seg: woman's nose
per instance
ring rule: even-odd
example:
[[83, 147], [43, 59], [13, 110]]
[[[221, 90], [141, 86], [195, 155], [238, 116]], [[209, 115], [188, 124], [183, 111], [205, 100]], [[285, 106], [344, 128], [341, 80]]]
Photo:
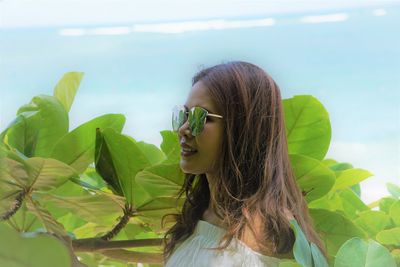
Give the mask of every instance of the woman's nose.
[[187, 137], [191, 136], [191, 132], [189, 126], [188, 120], [186, 120], [184, 124], [178, 129], [178, 134], [181, 136], [189, 136]]

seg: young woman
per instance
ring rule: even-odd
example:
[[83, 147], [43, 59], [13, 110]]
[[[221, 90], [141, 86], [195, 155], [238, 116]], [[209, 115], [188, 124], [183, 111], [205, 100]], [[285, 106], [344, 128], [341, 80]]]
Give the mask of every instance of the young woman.
[[244, 62], [230, 62], [202, 70], [193, 78], [192, 87], [185, 105], [176, 107], [173, 113], [173, 127], [178, 133], [181, 146], [181, 156], [180, 165], [186, 176], [180, 195], [185, 193], [186, 197], [181, 214], [175, 216], [176, 224], [166, 233], [164, 253], [166, 266], [278, 266], [279, 258], [293, 258], [292, 250], [295, 238], [289, 224], [290, 219], [296, 219], [309, 241], [314, 243], [325, 253], [323, 245], [313, 227], [303, 195], [296, 183], [289, 161], [283, 110], [279, 88], [272, 78], [262, 69], [252, 64]]

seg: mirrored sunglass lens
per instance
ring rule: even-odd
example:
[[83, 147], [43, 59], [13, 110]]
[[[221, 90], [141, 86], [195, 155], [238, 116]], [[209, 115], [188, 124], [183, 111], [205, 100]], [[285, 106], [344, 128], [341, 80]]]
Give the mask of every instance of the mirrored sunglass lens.
[[199, 107], [195, 107], [191, 109], [189, 113], [189, 126], [191, 130], [193, 136], [195, 136], [197, 135], [203, 130], [205, 121], [206, 121], [206, 117], [208, 112], [204, 109]]
[[178, 106], [174, 108], [172, 114], [172, 127], [174, 131], [180, 130], [178, 129], [184, 124], [185, 120], [185, 108], [183, 107]]

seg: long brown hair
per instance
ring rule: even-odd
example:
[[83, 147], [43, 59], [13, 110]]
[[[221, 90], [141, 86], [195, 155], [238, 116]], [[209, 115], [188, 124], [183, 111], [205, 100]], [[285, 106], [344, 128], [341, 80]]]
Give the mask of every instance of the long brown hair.
[[302, 193], [296, 183], [289, 159], [282, 104], [279, 88], [273, 79], [262, 69], [252, 64], [244, 62], [229, 62], [202, 70], [193, 77], [192, 85], [200, 80], [208, 90], [223, 117], [224, 133], [222, 144], [222, 150], [218, 164], [217, 178], [212, 185], [214, 194], [210, 193], [208, 181], [204, 175], [186, 174], [185, 180], [179, 195], [180, 197], [185, 193], [186, 197], [181, 214], [175, 214], [175, 224], [165, 234], [164, 258], [168, 259], [177, 244], [183, 241], [192, 234], [197, 223], [209, 205], [212, 198], [217, 207], [212, 207], [228, 227], [219, 248], [226, 248], [234, 238], [241, 239], [246, 225], [255, 233], [256, 226], [255, 217], [262, 221], [261, 233], [255, 234], [257, 244], [263, 249], [270, 249], [275, 254], [286, 254], [291, 252], [295, 239], [294, 234], [290, 227], [285, 210], [290, 212], [300, 225], [308, 240], [316, 244], [326, 256], [326, 250], [314, 228]]

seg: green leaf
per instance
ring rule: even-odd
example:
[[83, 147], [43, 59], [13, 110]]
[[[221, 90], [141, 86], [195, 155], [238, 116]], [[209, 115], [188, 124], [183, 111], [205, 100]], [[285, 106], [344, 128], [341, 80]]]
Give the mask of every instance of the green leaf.
[[28, 197], [26, 203], [27, 209], [32, 213], [41, 221], [47, 232], [56, 234], [59, 236], [67, 236], [67, 234], [63, 226], [52, 217], [52, 215], [37, 202]]
[[70, 213], [67, 213], [67, 214], [58, 218], [57, 217], [57, 221], [63, 225], [64, 228], [68, 233], [70, 237], [72, 232], [73, 234], [74, 229], [75, 229], [87, 223], [87, 222], [78, 216], [78, 215]]
[[93, 223], [90, 222], [74, 229], [73, 232], [74, 236], [78, 239], [85, 238], [92, 238], [92, 237], [101, 235], [110, 231], [110, 225], [100, 225]]
[[103, 179], [96, 171], [94, 167], [88, 167], [85, 171], [85, 172], [81, 174], [76, 178], [72, 178], [70, 181], [88, 190], [103, 191], [109, 191], [109, 190], [106, 183]]
[[98, 174], [102, 177], [114, 194], [121, 196], [125, 196], [122, 188], [122, 183], [118, 177], [117, 171], [110, 152], [109, 146], [106, 142], [103, 133], [98, 128], [96, 131], [95, 158], [95, 168]]
[[2, 185], [0, 188], [0, 213], [1, 217], [7, 218], [17, 210], [28, 193], [32, 190], [35, 192], [40, 191], [48, 191], [56, 188], [64, 183], [72, 177], [76, 175], [74, 170], [67, 165], [54, 159], [32, 158], [25, 160], [21, 159], [18, 155], [9, 151], [7, 158], [3, 158], [3, 160], [6, 164], [0, 171], [0, 184]]
[[368, 233], [370, 238], [375, 238], [375, 235], [379, 232], [383, 230], [388, 226], [390, 225], [390, 218], [385, 212], [381, 211], [380, 211], [368, 210], [370, 211], [366, 211], [359, 213], [358, 218], [354, 220], [355, 224]]
[[68, 132], [69, 124], [68, 114], [60, 102], [55, 97], [42, 95], [33, 98], [30, 103], [21, 107], [17, 112], [18, 117], [8, 129], [4, 137], [9, 145], [17, 149], [28, 157], [38, 156], [39, 157], [49, 157], [57, 141]]
[[293, 249], [293, 253], [296, 260], [299, 263], [303, 266], [307, 267], [311, 267], [313, 266], [312, 261], [312, 257], [310, 245], [307, 239], [302, 230], [295, 219], [291, 219], [290, 222], [291, 227], [293, 230], [295, 234], [296, 238]]
[[357, 196], [361, 197], [361, 189], [360, 184], [356, 184], [350, 187], [350, 189], [355, 193], [356, 193]]
[[176, 132], [166, 130], [161, 132], [161, 134], [163, 138], [163, 140], [161, 144], [161, 150], [163, 151], [167, 158], [164, 163], [166, 164], [169, 163], [178, 163], [180, 160], [180, 150], [181, 150], [178, 137]]
[[346, 215], [348, 217], [352, 219], [356, 217], [356, 215], [360, 212], [369, 210], [368, 206], [367, 206], [353, 190], [349, 189], [345, 189], [337, 193], [340, 197], [342, 202], [342, 208]]
[[397, 200], [390, 208], [389, 214], [393, 221], [396, 225], [396, 226], [400, 226], [400, 200]]
[[376, 235], [376, 240], [384, 245], [393, 245], [399, 247], [400, 247], [400, 227], [396, 227], [396, 228], [389, 229], [381, 231]]
[[394, 258], [397, 265], [398, 266], [400, 266], [400, 249], [393, 249], [391, 252], [392, 257]]
[[[176, 197], [183, 184], [184, 175], [179, 166], [179, 164], [162, 164], [160, 165], [152, 166], [145, 169], [137, 174], [135, 180], [137, 187], [133, 189], [135, 197], [134, 200], [135, 206], [138, 210], [138, 211], [158, 209], [168, 209], [177, 207]], [[147, 193], [143, 195], [142, 190]]]
[[302, 267], [302, 265], [294, 261], [292, 261], [284, 259], [285, 260], [280, 260], [279, 265], [279, 267]]
[[79, 87], [81, 80], [84, 74], [83, 72], [67, 72], [69, 73], [65, 73], [58, 83], [54, 89], [54, 95], [62, 104], [67, 112], [69, 112], [77, 91]]
[[328, 255], [334, 257], [339, 248], [349, 239], [355, 237], [365, 238], [365, 233], [350, 220], [345, 217], [339, 213], [321, 209], [310, 209], [310, 214], [313, 220], [315, 228], [320, 235], [327, 249]]
[[320, 267], [329, 267], [328, 263], [326, 259], [318, 247], [313, 243], [311, 243], [311, 251], [313, 259], [313, 266]]
[[285, 115], [285, 123], [288, 142], [289, 154], [300, 154], [320, 160], [322, 160], [326, 154], [328, 150], [331, 138], [331, 127], [328, 113], [324, 107], [315, 97], [307, 95], [300, 95], [287, 99], [283, 100], [284, 111]]
[[25, 190], [29, 184], [29, 177], [26, 170], [26, 165], [24, 161], [18, 158], [12, 159], [8, 157], [0, 159], [2, 163], [0, 167], [0, 219], [7, 218], [13, 214], [20, 205], [26, 193]]
[[327, 166], [328, 167], [330, 167], [338, 163], [336, 160], [332, 159], [324, 159], [320, 162], [323, 164]]
[[26, 161], [32, 167], [28, 169], [29, 176], [29, 180], [31, 180], [31, 187], [36, 191], [48, 191], [56, 188], [64, 183], [72, 177], [77, 175], [74, 169], [64, 163], [61, 162], [54, 159], [31, 158]]
[[373, 175], [373, 174], [366, 170], [360, 169], [348, 169], [337, 173], [338, 175], [333, 190], [339, 190], [347, 188], [359, 183], [369, 177]]
[[308, 206], [310, 208], [320, 209], [324, 209], [332, 211], [343, 211], [343, 201], [337, 193], [330, 193], [318, 199], [309, 203]]
[[31, 157], [34, 153], [34, 149], [36, 144], [37, 133], [37, 129], [31, 125], [38, 124], [39, 115], [37, 115], [38, 111], [34, 111], [30, 112], [26, 112], [17, 116], [10, 124], [1, 134], [1, 140], [6, 144], [24, 154]]
[[380, 210], [385, 212], [385, 213], [389, 214], [390, 210], [390, 208], [395, 202], [396, 204], [396, 199], [392, 197], [385, 197], [381, 199], [380, 198], [379, 204], [379, 208]]
[[64, 209], [74, 214], [87, 221], [102, 225], [112, 225], [117, 217], [123, 214], [123, 210], [125, 202], [123, 198], [116, 196], [112, 196], [109, 194], [103, 193], [101, 194], [71, 197], [63, 196], [59, 196], [48, 194], [42, 197], [42, 200], [48, 203], [52, 203], [56, 205], [59, 209]]
[[349, 163], [337, 163], [330, 166], [330, 168], [331, 170], [336, 171], [341, 171], [349, 169], [351, 169], [354, 167]]
[[22, 203], [22, 205], [14, 215], [7, 221], [13, 228], [19, 232], [31, 232], [39, 230], [37, 229], [42, 229], [42, 224], [35, 215], [28, 211], [27, 206], [26, 208], [26, 203]]
[[87, 168], [90, 163], [94, 162], [94, 156], [96, 136], [96, 128], [104, 129], [107, 128], [111, 128], [118, 132], [121, 132], [125, 122], [125, 117], [120, 114], [106, 114], [86, 122], [64, 136], [56, 145], [51, 154], [51, 157], [61, 161], [73, 167], [78, 173], [82, 173]]
[[0, 235], [2, 239], [7, 241], [6, 246], [5, 244], [0, 246], [0, 266], [15, 267], [24, 267], [28, 266], [33, 267], [51, 267], [56, 266], [63, 267], [67, 267], [71, 266], [71, 261], [68, 249], [63, 243], [54, 237], [47, 234], [35, 234], [28, 236], [19, 234], [13, 230], [7, 227], [3, 224], [0, 224]]
[[358, 213], [364, 211], [369, 210], [368, 206], [365, 205], [359, 197], [353, 190], [349, 189], [343, 189], [345, 190], [340, 190], [336, 192], [332, 191], [323, 197], [309, 203], [308, 207], [311, 208], [324, 209], [332, 211], [338, 211], [350, 219], [353, 219], [357, 217]]
[[165, 197], [176, 196], [181, 188], [183, 184], [184, 178], [184, 174], [180, 168], [178, 164], [162, 164], [149, 167], [138, 173], [135, 178], [136, 183], [144, 188], [148, 193], [152, 197]]
[[390, 194], [395, 198], [399, 199], [400, 197], [400, 187], [392, 183], [387, 183], [386, 186]]
[[161, 163], [164, 159], [165, 161], [166, 157], [163, 152], [154, 145], [152, 144], [148, 144], [144, 142], [136, 142], [136, 144], [138, 147], [146, 157], [148, 161], [149, 161], [151, 165], [155, 165]]
[[356, 267], [375, 266], [396, 267], [396, 263], [388, 250], [384, 247], [378, 243], [372, 240], [369, 240], [368, 243], [363, 240], [359, 238], [353, 238], [345, 242], [338, 252], [336, 256], [335, 263], [334, 267]]
[[50, 212], [53, 217], [58, 220], [60, 218], [67, 215], [69, 213], [68, 209], [60, 208], [53, 202], [45, 200], [45, 197], [50, 194], [62, 197], [88, 196], [94, 193], [89, 190], [87, 190], [83, 187], [73, 182], [72, 183], [73, 178], [62, 185], [51, 191], [45, 192], [35, 192], [33, 196], [35, 200], [38, 200], [43, 207]]
[[118, 133], [111, 129], [105, 129], [99, 137], [100, 140], [103, 136], [103, 143], [99, 143], [99, 151], [96, 155], [96, 169], [106, 181], [114, 186], [119, 187], [126, 199], [127, 203], [133, 204], [133, 197], [134, 178], [139, 171], [141, 171], [150, 165], [150, 163], [145, 155], [137, 145], [128, 137]]
[[335, 176], [334, 172], [324, 165], [317, 160], [306, 156], [300, 155], [291, 154], [290, 159], [295, 176], [296, 176], [297, 182], [302, 191], [306, 193], [305, 199], [309, 202], [322, 197], [330, 191], [335, 182]]

